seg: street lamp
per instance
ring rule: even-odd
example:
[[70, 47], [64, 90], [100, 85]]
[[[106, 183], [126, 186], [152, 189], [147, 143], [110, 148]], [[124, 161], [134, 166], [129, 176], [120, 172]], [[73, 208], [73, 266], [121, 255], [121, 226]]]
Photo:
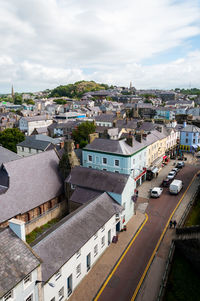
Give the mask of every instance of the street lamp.
[[[35, 283], [36, 286], [38, 283], [45, 283], [45, 281], [40, 280], [36, 280]], [[48, 281], [48, 285], [52, 287], [56, 287], [55, 286], [53, 283], [49, 283]]]

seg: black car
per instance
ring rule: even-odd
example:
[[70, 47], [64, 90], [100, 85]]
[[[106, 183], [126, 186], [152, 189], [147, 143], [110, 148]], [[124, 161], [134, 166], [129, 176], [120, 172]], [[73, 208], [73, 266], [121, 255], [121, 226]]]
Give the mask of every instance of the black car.
[[166, 178], [164, 179], [163, 180], [161, 185], [164, 187], [169, 187], [170, 183], [171, 183], [171, 179]]

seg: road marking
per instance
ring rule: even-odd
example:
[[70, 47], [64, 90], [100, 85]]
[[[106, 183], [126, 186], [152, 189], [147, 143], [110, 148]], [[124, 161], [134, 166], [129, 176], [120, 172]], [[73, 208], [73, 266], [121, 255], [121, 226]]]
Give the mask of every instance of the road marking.
[[195, 174], [188, 186], [186, 190], [181, 198], [173, 211], [170, 216], [162, 233], [158, 241], [154, 250], [146, 267], [142, 276], [141, 277], [136, 289], [131, 299], [131, 301], [134, 301], [137, 295], [143, 281], [152, 262], [159, 246], [168, 227], [169, 223], [172, 218], [172, 217], [180, 204], [185, 196], [189, 188], [193, 182], [197, 174]]
[[124, 252], [122, 256], [121, 256], [119, 260], [110, 274], [99, 291], [97, 295], [94, 299], [94, 301], [97, 301], [107, 285], [109, 281], [115, 272], [122, 261], [126, 254], [137, 237], [148, 220], [148, 216], [145, 212], [145, 219], [139, 229], [135, 235], [132, 239], [127, 248]]

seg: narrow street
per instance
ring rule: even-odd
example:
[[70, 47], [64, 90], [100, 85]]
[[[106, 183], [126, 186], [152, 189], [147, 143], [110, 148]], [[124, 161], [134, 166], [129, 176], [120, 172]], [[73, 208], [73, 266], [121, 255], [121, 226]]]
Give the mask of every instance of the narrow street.
[[197, 165], [186, 164], [186, 166], [177, 174], [176, 179], [180, 179], [184, 182], [184, 186], [181, 192], [177, 196], [169, 194], [168, 188], [165, 188], [161, 197], [157, 199], [148, 199], [148, 205], [146, 212], [148, 215], [148, 220], [147, 222], [133, 244], [128, 251], [122, 262], [118, 267], [100, 296], [98, 300], [106, 301], [107, 300], [123, 301], [131, 300], [131, 299], [144, 272], [146, 267], [160, 237], [171, 214], [186, 190], [194, 175], [199, 169]]

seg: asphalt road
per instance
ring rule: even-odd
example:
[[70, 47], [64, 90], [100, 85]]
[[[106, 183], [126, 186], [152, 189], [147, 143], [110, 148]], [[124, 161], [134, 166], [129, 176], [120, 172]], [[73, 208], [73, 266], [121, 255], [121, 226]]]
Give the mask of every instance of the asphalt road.
[[184, 182], [184, 186], [181, 192], [177, 196], [169, 194], [168, 188], [164, 188], [163, 194], [157, 199], [150, 199], [148, 207], [146, 212], [149, 218], [147, 222], [122, 261], [105, 288], [98, 300], [107, 301], [115, 300], [116, 301], [127, 301], [131, 299], [143, 274], [151, 256], [161, 235], [170, 216], [188, 186], [194, 175], [199, 169], [197, 166], [187, 165], [177, 174], [176, 179], [180, 179]]

